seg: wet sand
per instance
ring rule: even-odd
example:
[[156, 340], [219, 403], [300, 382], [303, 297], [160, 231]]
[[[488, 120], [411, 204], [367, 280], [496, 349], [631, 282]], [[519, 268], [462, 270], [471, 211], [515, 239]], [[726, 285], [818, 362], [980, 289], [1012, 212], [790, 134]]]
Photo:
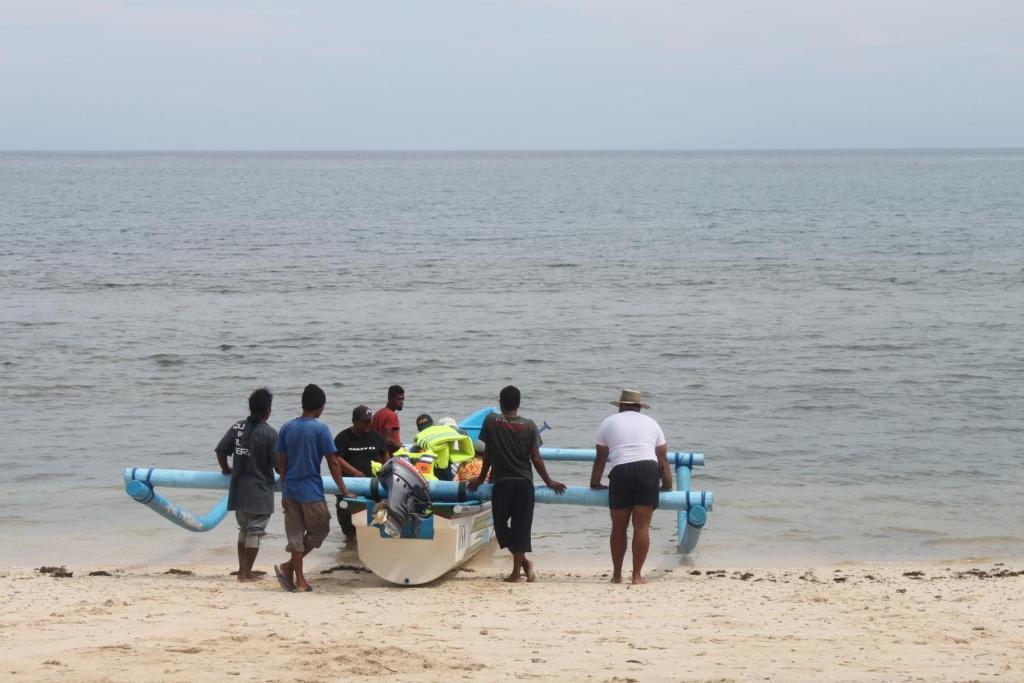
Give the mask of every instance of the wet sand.
[[1024, 571], [1011, 563], [861, 564], [805, 569], [677, 569], [652, 572], [645, 586], [610, 585], [606, 571], [550, 571], [538, 563], [539, 582], [507, 585], [493, 568], [466, 568], [426, 588], [394, 588], [352, 565], [310, 573], [314, 593], [292, 594], [282, 592], [271, 574], [255, 584], [238, 584], [225, 567], [65, 568], [66, 577], [25, 567], [0, 570], [0, 646], [4, 653], [0, 679], [85, 681], [366, 680], [383, 676], [395, 681], [542, 679], [556, 681], [1012, 681], [1024, 672]]

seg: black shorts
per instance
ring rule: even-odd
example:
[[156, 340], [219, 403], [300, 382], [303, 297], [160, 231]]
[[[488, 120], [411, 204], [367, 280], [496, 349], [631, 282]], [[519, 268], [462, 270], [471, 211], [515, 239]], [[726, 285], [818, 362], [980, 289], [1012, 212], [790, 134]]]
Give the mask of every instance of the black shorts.
[[623, 509], [635, 506], [649, 506], [657, 509], [659, 501], [660, 478], [660, 468], [658, 462], [653, 460], [645, 460], [616, 465], [609, 474], [609, 509]]
[[495, 534], [500, 548], [507, 548], [512, 552], [532, 552], [531, 537], [533, 514], [535, 499], [534, 485], [529, 479], [503, 479], [493, 485], [491, 501]]

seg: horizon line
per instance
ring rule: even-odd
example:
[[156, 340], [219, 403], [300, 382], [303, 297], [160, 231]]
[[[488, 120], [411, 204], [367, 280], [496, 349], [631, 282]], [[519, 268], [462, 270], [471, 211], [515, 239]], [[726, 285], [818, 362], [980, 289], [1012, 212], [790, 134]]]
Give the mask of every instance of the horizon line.
[[0, 149], [0, 154], [110, 154], [129, 153], [152, 154], [201, 153], [305, 154], [400, 154], [423, 153], [522, 153], [526, 154], [549, 153], [744, 153], [767, 152], [930, 152], [953, 151], [1024, 151], [1024, 146], [952, 146], [930, 147], [785, 147], [649, 148], [461, 148], [359, 149], [267, 148], [224, 148], [220, 149], [180, 148], [109, 148], [17, 149]]

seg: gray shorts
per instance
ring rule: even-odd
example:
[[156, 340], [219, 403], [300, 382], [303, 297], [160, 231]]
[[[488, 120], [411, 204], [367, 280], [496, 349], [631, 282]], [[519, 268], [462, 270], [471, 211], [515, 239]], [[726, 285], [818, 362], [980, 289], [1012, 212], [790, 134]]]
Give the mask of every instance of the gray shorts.
[[286, 551], [290, 553], [299, 553], [320, 547], [329, 534], [331, 517], [327, 506], [326, 501], [302, 502], [287, 500], [282, 500], [287, 541]]
[[259, 514], [236, 510], [235, 514], [239, 529], [238, 543], [243, 545], [247, 548], [259, 548], [262, 537], [265, 535], [267, 525], [271, 516], [270, 514]]

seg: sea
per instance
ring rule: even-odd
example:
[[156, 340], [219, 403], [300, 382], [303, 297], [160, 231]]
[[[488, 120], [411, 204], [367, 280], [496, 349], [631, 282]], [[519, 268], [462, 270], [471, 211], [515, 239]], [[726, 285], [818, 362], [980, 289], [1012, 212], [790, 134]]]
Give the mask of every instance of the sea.
[[[263, 385], [274, 391], [273, 427], [299, 414], [302, 387], [317, 382], [328, 394], [323, 419], [335, 433], [348, 425], [355, 404], [382, 407], [390, 384], [406, 388], [402, 435], [409, 440], [417, 413], [459, 418], [496, 403], [500, 388], [512, 383], [522, 390], [521, 414], [551, 426], [542, 435], [547, 446], [592, 448], [596, 429], [623, 388], [640, 390], [672, 450], [704, 453], [707, 464], [693, 471], [693, 488], [714, 492], [714, 505], [695, 552], [677, 553], [675, 512], [655, 513], [649, 568], [788, 565], [874, 561], [931, 561], [1024, 556], [1024, 150], [918, 151], [267, 153], [2, 153], [0, 161], [0, 566], [55, 564], [113, 567], [233, 564], [237, 532], [231, 516], [207, 534], [185, 532], [125, 496], [122, 474], [126, 466], [217, 470], [213, 448], [230, 424], [246, 415], [248, 393]], [[607, 568], [609, 517], [603, 508], [537, 505], [533, 550], [541, 566]], [[198, 515], [214, 507], [218, 492], [161, 489], [166, 496]], [[355, 560], [337, 528], [311, 559], [322, 564]], [[569, 485], [588, 485], [589, 464], [549, 463], [551, 475]], [[284, 559], [283, 520], [274, 516], [260, 562]]]

